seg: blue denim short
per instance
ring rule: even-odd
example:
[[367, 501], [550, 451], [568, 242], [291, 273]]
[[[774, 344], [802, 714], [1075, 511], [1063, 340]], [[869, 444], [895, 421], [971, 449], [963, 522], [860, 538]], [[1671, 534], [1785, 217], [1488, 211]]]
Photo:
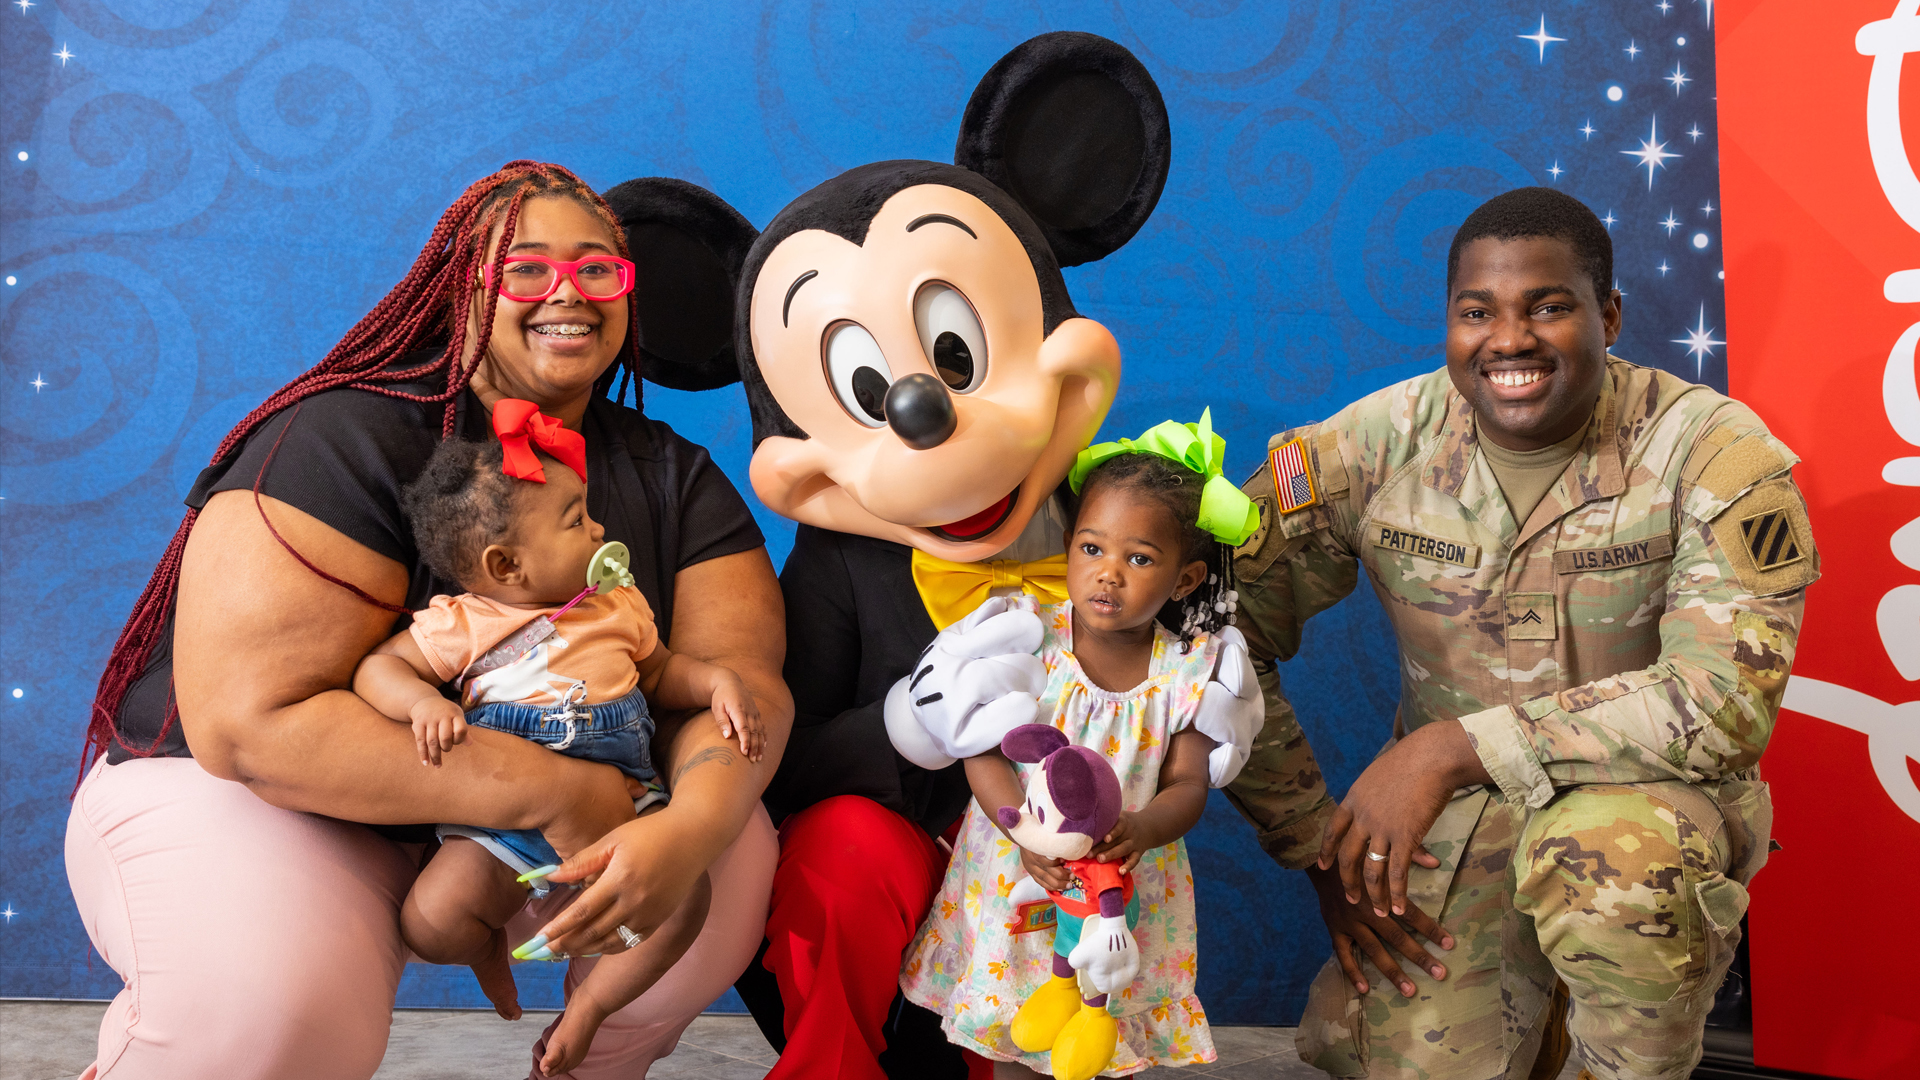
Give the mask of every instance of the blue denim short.
[[[604, 703], [546, 707], [506, 703], [485, 703], [466, 713], [468, 725], [512, 734], [566, 755], [609, 764], [647, 785], [649, 794], [640, 805], [663, 800], [653, 793], [662, 791], [649, 757], [655, 726], [642, 693], [637, 688], [621, 698]], [[562, 861], [539, 830], [500, 830], [458, 825], [441, 825], [437, 830], [438, 837], [460, 836], [475, 840], [519, 873]], [[534, 885], [537, 896], [548, 891], [543, 882]]]

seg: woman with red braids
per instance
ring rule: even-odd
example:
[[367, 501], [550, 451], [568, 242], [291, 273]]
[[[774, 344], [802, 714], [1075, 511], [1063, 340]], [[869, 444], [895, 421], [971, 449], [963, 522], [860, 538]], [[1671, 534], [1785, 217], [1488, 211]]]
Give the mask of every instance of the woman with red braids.
[[[412, 823], [454, 821], [491, 829], [538, 829], [566, 861], [551, 880], [584, 884], [522, 914], [499, 947], [540, 936], [556, 957], [617, 953], [664, 923], [704, 872], [712, 879], [712, 909], [690, 952], [636, 1002], [608, 1018], [576, 1078], [639, 1077], [748, 963], [760, 941], [777, 847], [758, 797], [780, 758], [792, 711], [781, 674], [783, 606], [771, 563], [745, 504], [700, 448], [617, 401], [638, 377], [640, 304], [623, 232], [605, 202], [564, 168], [521, 161], [473, 185], [443, 216], [411, 272], [317, 365], [274, 395], [227, 436], [187, 500], [191, 508], [115, 647], [100, 687], [66, 841], [69, 880], [93, 944], [127, 984], [105, 1016], [91, 1078], [366, 1079], [380, 1065], [404, 961], [397, 914], [433, 833]], [[460, 591], [421, 562], [398, 496], [445, 436], [489, 439], [491, 406], [507, 398], [529, 401], [586, 439], [588, 512], [632, 552], [632, 575], [674, 651], [732, 669], [744, 679], [767, 725], [767, 754], [754, 762], [733, 749], [705, 713], [660, 725], [652, 759], [672, 794], [667, 809], [638, 819], [622, 772], [500, 732], [474, 729], [439, 768], [421, 768], [409, 727], [391, 722], [350, 691], [355, 664], [434, 594]], [[573, 960], [569, 992], [593, 961]]]

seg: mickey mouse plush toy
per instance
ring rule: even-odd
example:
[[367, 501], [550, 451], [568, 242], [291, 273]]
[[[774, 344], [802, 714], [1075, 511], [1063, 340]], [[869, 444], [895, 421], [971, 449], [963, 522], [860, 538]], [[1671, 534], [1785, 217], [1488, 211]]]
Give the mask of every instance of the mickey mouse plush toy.
[[[674, 179], [633, 180], [608, 193], [641, 265], [640, 341], [650, 380], [690, 390], [744, 380], [754, 425], [753, 490], [768, 507], [801, 523], [781, 578], [787, 606], [787, 680], [796, 702], [794, 729], [766, 802], [782, 833], [765, 949], [738, 987], [781, 1059], [770, 1077], [962, 1077], [968, 1069], [931, 1014], [896, 997], [900, 959], [940, 884], [947, 856], [937, 839], [957, 821], [971, 793], [953, 759], [983, 752], [1032, 716], [1043, 685], [1038, 617], [1006, 606], [1014, 593], [1064, 598], [1064, 510], [1056, 490], [1105, 417], [1119, 384], [1120, 349], [1108, 330], [1075, 312], [1059, 268], [1103, 258], [1132, 238], [1154, 209], [1169, 170], [1167, 111], [1151, 76], [1127, 49], [1093, 34], [1045, 33], [1018, 46], [986, 73], [964, 112], [953, 165], [906, 159], [856, 167], [799, 196], [760, 233], [712, 193]], [[1250, 670], [1240, 700], [1220, 692], [1236, 767], [1263, 712]]]

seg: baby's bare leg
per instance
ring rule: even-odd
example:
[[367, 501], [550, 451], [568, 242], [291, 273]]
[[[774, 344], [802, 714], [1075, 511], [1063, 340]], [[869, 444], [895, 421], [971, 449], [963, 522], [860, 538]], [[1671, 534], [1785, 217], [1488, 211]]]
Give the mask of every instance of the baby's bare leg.
[[435, 964], [463, 964], [471, 967], [483, 991], [503, 1018], [518, 1019], [521, 1014], [515, 985], [509, 967], [504, 925], [525, 903], [527, 892], [512, 870], [478, 843], [463, 837], [448, 837], [421, 873], [402, 906], [401, 921], [403, 940], [422, 959]]
[[709, 878], [703, 873], [675, 913], [638, 947], [601, 958], [569, 998], [564, 1015], [548, 1041], [547, 1051], [540, 1064], [541, 1072], [551, 1077], [573, 1069], [585, 1056], [600, 1025], [610, 1015], [637, 999], [686, 954], [704, 925], [711, 898]]

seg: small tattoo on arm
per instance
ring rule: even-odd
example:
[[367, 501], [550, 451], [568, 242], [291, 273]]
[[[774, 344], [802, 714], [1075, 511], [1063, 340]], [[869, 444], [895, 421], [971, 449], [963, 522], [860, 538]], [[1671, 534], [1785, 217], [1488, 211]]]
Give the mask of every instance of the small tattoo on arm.
[[677, 788], [682, 778], [689, 772], [697, 767], [711, 763], [717, 763], [723, 766], [730, 765], [736, 760], [736, 756], [730, 748], [722, 746], [710, 746], [697, 752], [679, 766], [669, 784], [669, 788]]

